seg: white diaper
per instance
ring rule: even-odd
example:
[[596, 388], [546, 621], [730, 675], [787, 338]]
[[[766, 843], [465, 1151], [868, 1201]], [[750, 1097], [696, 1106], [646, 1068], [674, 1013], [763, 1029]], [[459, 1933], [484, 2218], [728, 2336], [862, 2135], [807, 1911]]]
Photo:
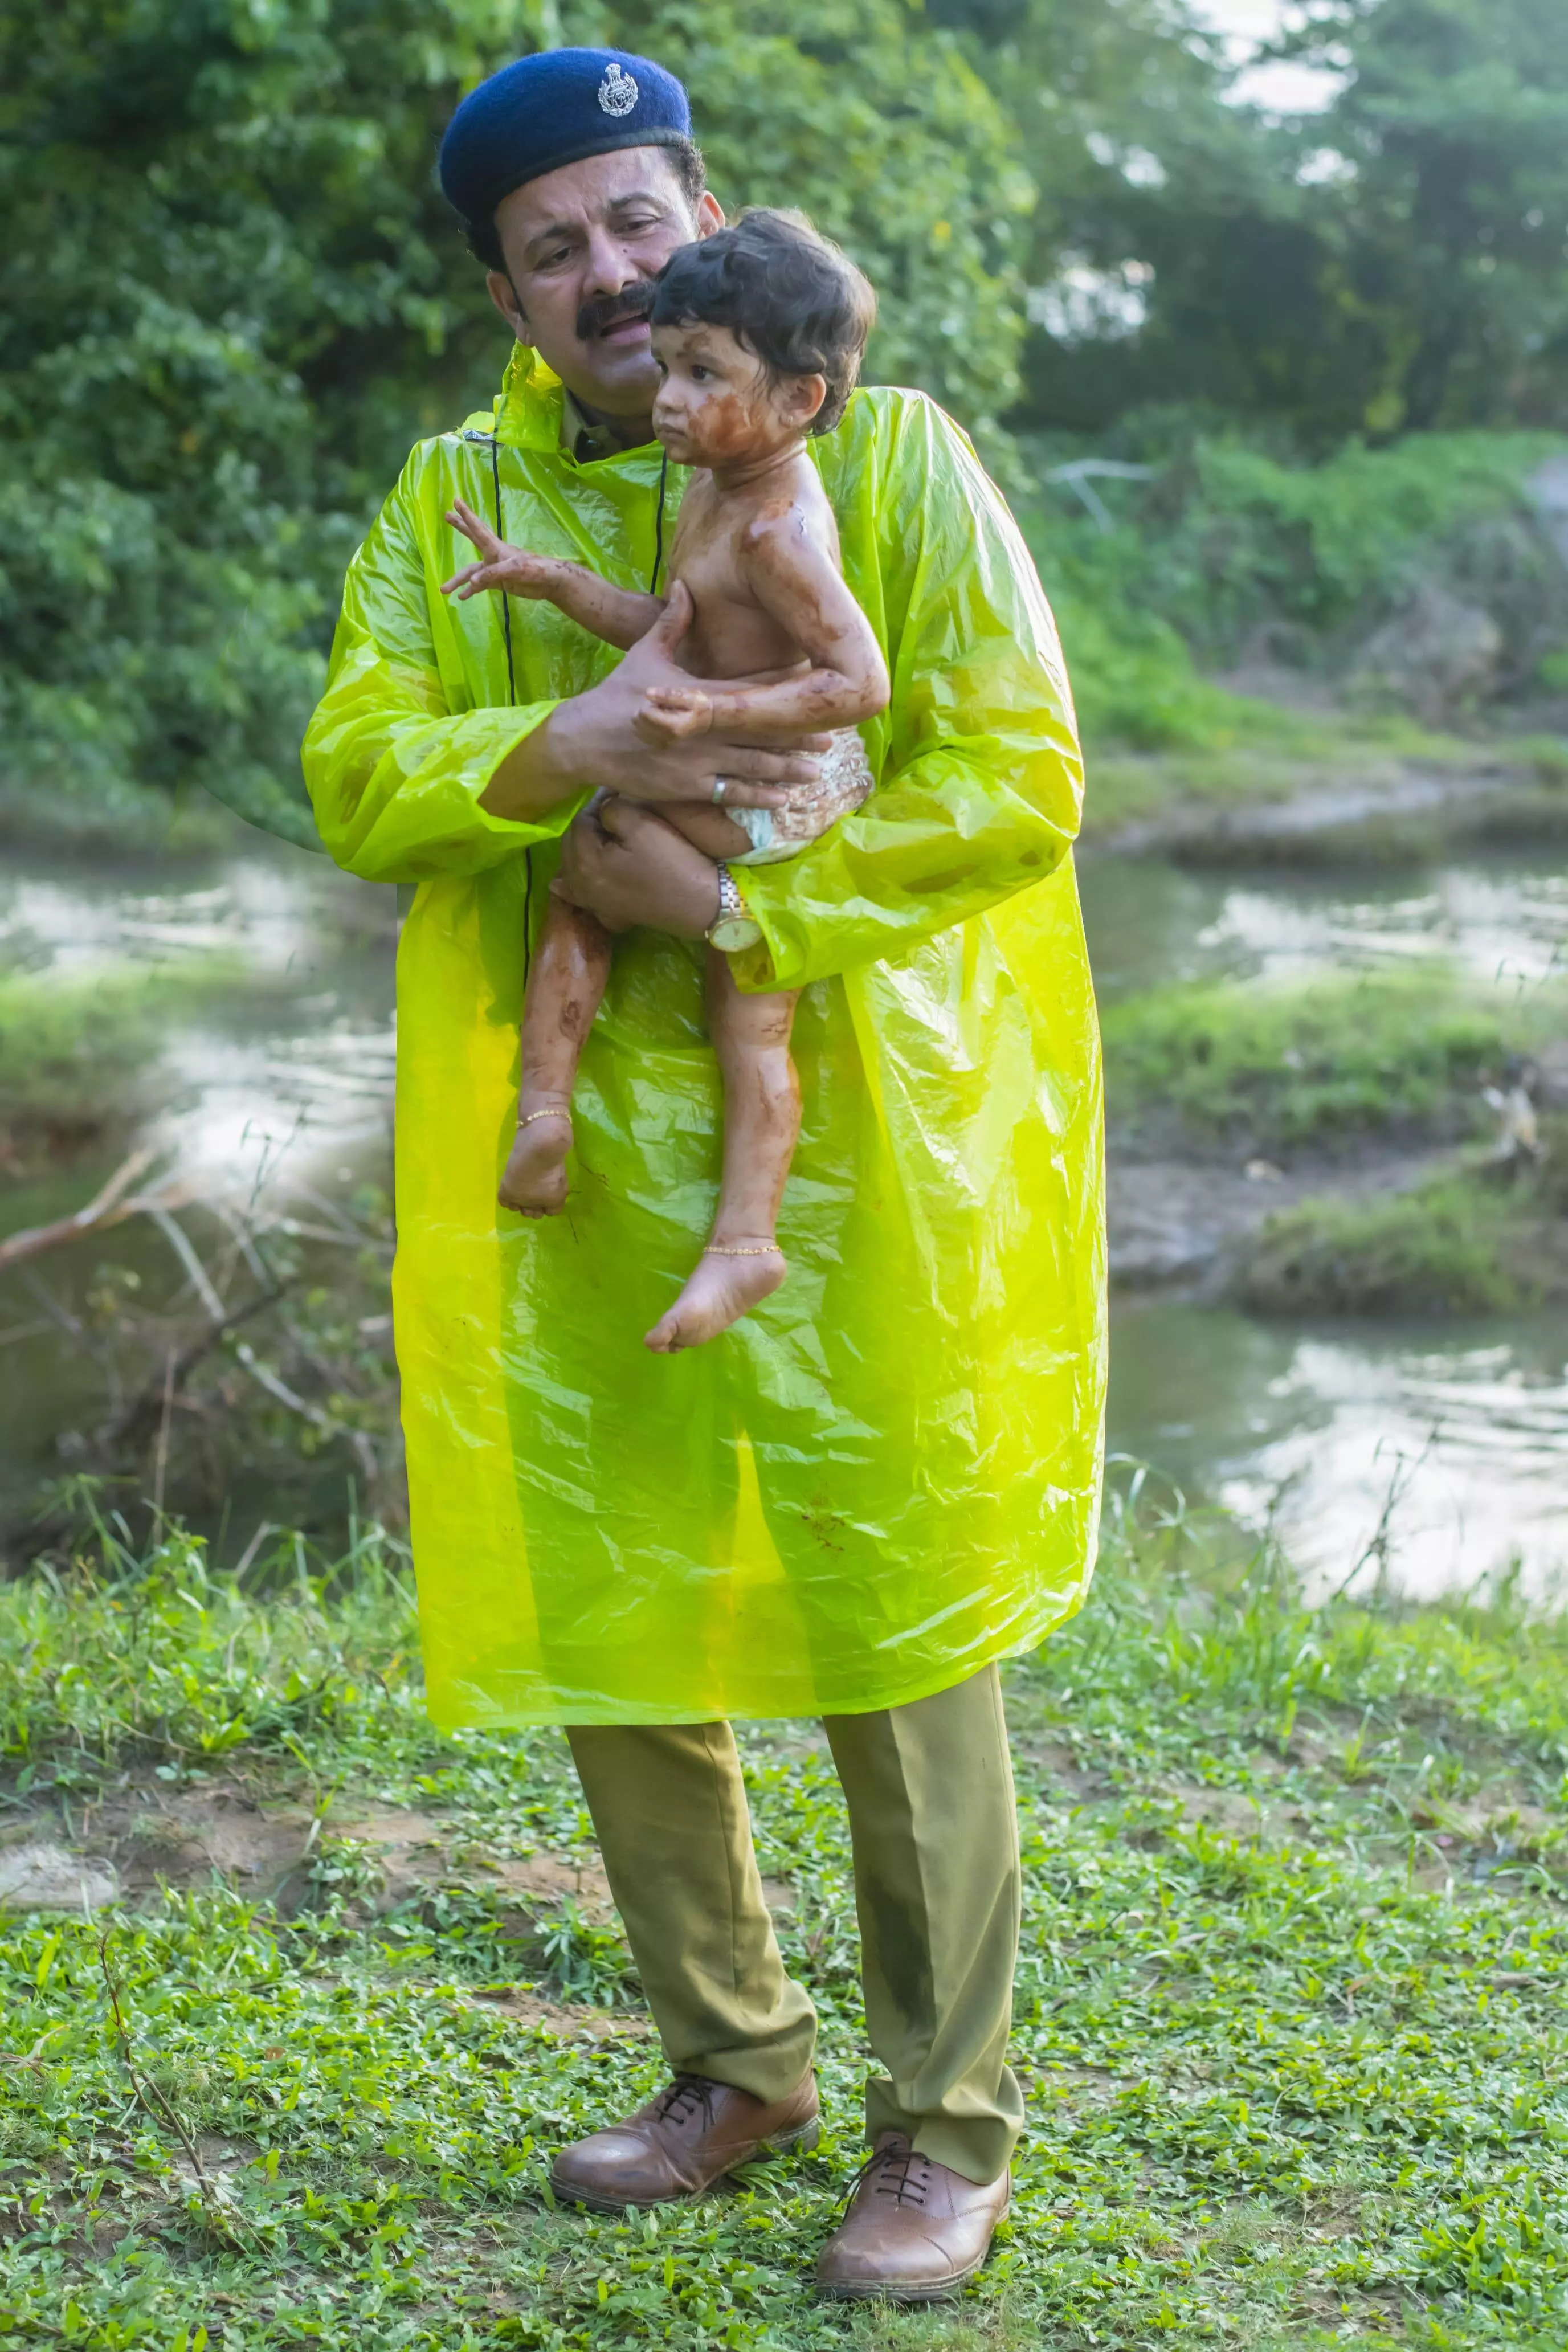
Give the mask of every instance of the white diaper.
[[858, 729], [837, 730], [822, 760], [818, 778], [814, 784], [791, 788], [789, 802], [780, 809], [734, 807], [726, 812], [745, 832], [753, 845], [750, 850], [727, 861], [744, 867], [790, 860], [839, 819], [861, 806], [873, 789], [875, 781]]

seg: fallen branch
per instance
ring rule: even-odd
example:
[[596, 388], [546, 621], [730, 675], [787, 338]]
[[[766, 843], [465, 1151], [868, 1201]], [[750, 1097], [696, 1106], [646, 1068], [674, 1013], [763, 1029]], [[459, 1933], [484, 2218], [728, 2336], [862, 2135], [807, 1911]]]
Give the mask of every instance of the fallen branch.
[[237, 1345], [235, 1355], [268, 1393], [289, 1410], [303, 1417], [325, 1438], [343, 1437], [351, 1444], [367, 1478], [374, 1479], [377, 1467], [373, 1445], [365, 1434], [339, 1421], [297, 1392], [258, 1359], [247, 1341]]
[[121, 1163], [93, 1200], [74, 1214], [47, 1224], [22, 1230], [0, 1243], [0, 1269], [27, 1259], [86, 1234], [102, 1229], [137, 1213], [143, 1204], [140, 1200], [125, 1200], [126, 1193], [156, 1157], [152, 1149], [141, 1148]]

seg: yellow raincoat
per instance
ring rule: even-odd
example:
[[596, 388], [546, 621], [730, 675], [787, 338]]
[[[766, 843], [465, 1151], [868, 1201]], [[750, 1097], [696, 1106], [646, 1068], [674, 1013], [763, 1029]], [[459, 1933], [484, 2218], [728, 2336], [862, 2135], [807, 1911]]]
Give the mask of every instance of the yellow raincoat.
[[[703, 1020], [700, 947], [649, 932], [626, 937], [581, 1065], [569, 1214], [533, 1223], [498, 1209], [495, 1191], [513, 1131], [526, 924], [537, 929], [573, 801], [536, 825], [493, 818], [478, 800], [501, 759], [553, 706], [600, 679], [618, 657], [546, 604], [444, 601], [437, 584], [468, 551], [441, 520], [457, 491], [518, 544], [580, 560], [629, 588], [648, 584], [660, 471], [657, 446], [581, 465], [561, 446], [561, 385], [520, 349], [493, 412], [417, 447], [350, 570], [327, 692], [305, 740], [305, 772], [326, 847], [358, 876], [419, 885], [400, 945], [395, 1309], [416, 1557], [431, 1711], [445, 1725], [675, 1721], [872, 1710], [927, 1695], [1037, 1643], [1083, 1596], [1096, 1528], [1104, 1372], [1101, 1113], [1096, 1024], [1070, 856], [1082, 781], [1059, 646], [1028, 554], [965, 439], [924, 395], [868, 389], [814, 450], [840, 524], [846, 575], [888, 654], [891, 709], [864, 730], [879, 790], [798, 859], [738, 876], [764, 941], [734, 962], [742, 987], [803, 989], [795, 1034], [805, 1118], [779, 1226], [791, 1273], [777, 1295], [713, 1344], [669, 1359], [646, 1351], [641, 1336], [674, 1297], [705, 1239], [719, 1181], [721, 1097]], [[665, 546], [682, 477], [670, 470]]]

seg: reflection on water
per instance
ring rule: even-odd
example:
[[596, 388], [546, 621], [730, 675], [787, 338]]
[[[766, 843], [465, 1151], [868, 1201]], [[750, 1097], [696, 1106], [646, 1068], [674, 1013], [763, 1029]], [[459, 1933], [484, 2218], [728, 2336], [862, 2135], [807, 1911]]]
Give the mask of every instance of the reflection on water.
[[1477, 856], [1459, 866], [1409, 870], [1287, 873], [1274, 868], [1254, 877], [1192, 872], [1156, 863], [1101, 858], [1086, 863], [1080, 877], [1088, 932], [1101, 1000], [1109, 1003], [1172, 979], [1265, 977], [1301, 981], [1331, 971], [1439, 961], [1482, 980], [1521, 985], [1568, 973], [1568, 877], [1518, 856]]
[[[303, 1180], [324, 1164], [386, 1145], [393, 1072], [393, 894], [340, 874], [326, 859], [260, 839], [220, 861], [132, 868], [11, 854], [0, 887], [0, 971], [79, 981], [129, 970], [196, 971], [210, 964], [215, 983], [208, 1007], [174, 1018], [158, 1060], [167, 1108], [150, 1119], [143, 1139], [195, 1186], [247, 1195], [282, 1173]], [[61, 1206], [74, 1206], [83, 1192], [79, 1169], [60, 1182]]]
[[1381, 1530], [1392, 1580], [1409, 1592], [1439, 1593], [1520, 1559], [1532, 1589], [1544, 1590], [1568, 1570], [1568, 1312], [1454, 1326], [1263, 1324], [1211, 1306], [1145, 1305], [1122, 1308], [1113, 1324], [1110, 1448], [1157, 1465], [1195, 1496], [1219, 1502], [1256, 1526], [1272, 1517], [1288, 1552], [1319, 1591], [1341, 1585], [1362, 1560], [1363, 1580], [1374, 1574]]

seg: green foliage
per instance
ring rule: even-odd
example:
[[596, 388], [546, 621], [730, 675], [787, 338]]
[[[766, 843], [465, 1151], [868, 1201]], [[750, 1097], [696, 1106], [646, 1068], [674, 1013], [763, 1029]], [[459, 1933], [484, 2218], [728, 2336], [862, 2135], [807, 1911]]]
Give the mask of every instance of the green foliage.
[[205, 956], [193, 970], [123, 967], [73, 978], [0, 973], [0, 1133], [13, 1155], [41, 1129], [61, 1137], [79, 1130], [88, 1133], [150, 1110], [159, 1091], [158, 1065], [172, 1025], [208, 1004], [226, 985], [237, 992], [245, 977], [239, 967]]
[[1182, 0], [1082, 7], [1065, 0], [943, 0], [945, 20], [963, 23], [984, 69], [1016, 113], [1038, 194], [1031, 279], [1040, 292], [1026, 361], [1028, 421], [1082, 432], [1153, 403], [1268, 416], [1321, 450], [1353, 434], [1526, 422], [1568, 424], [1568, 293], [1562, 263], [1568, 213], [1568, 22], [1556, 0], [1335, 0], [1300, 16], [1275, 50], [1325, 68], [1341, 84], [1326, 110], [1283, 121], [1226, 102], [1230, 68]]
[[1517, 1165], [1492, 1163], [1454, 1169], [1405, 1192], [1354, 1200], [1331, 1195], [1304, 1202], [1268, 1221], [1249, 1254], [1239, 1285], [1245, 1304], [1265, 1312], [1394, 1314], [1508, 1312], [1568, 1295], [1568, 1120], [1552, 1117], [1542, 1124], [1542, 1160]]
[[876, 363], [893, 376], [917, 375], [978, 425], [1012, 396], [1016, 335], [1012, 248], [1026, 193], [995, 105], [949, 41], [923, 33], [901, 0], [824, 0], [784, 29], [753, 0], [702, 10], [634, 6], [563, 25], [552, 5], [507, 8], [498, 0], [285, 0], [260, 11], [242, 0], [20, 1], [0, 33], [0, 201], [7, 216], [0, 386], [4, 439], [0, 803], [71, 824], [137, 809], [142, 792], [199, 785], [290, 838], [313, 839], [297, 776], [297, 741], [317, 689], [343, 562], [413, 440], [489, 400], [506, 354], [480, 277], [432, 182], [432, 159], [442, 125], [466, 86], [540, 39], [606, 35], [652, 47], [689, 73], [724, 200], [805, 201], [859, 255], [884, 298]]
[[1547, 435], [1472, 433], [1413, 436], [1384, 449], [1352, 441], [1322, 463], [1288, 462], [1238, 434], [1180, 443], [1127, 441], [1151, 464], [1147, 482], [1100, 481], [1095, 488], [1115, 527], [1107, 532], [1086, 515], [1066, 484], [1045, 484], [1025, 510], [1047, 588], [1059, 604], [1092, 738], [1159, 747], [1290, 731], [1286, 715], [1251, 713], [1196, 675], [1192, 650], [1220, 663], [1243, 652], [1258, 631], [1284, 632], [1300, 666], [1343, 669], [1347, 654], [1426, 582], [1489, 610], [1505, 641], [1501, 688], [1526, 686], [1543, 675], [1568, 625], [1568, 572], [1527, 503], [1525, 481], [1565, 445]]
[[[868, 381], [922, 385], [973, 431], [989, 434], [1017, 392], [1021, 249], [1033, 194], [1001, 110], [952, 37], [922, 29], [919, 13], [903, 0], [804, 0], [784, 19], [763, 0], [707, 0], [695, 11], [682, 0], [606, 0], [603, 36], [661, 59], [687, 81], [711, 184], [728, 210], [753, 202], [799, 204], [862, 264], [879, 292], [879, 322], [868, 357]], [[573, 13], [572, 37], [586, 37]]]
[[1441, 973], [1394, 971], [1297, 986], [1222, 982], [1188, 984], [1138, 997], [1109, 1009], [1103, 1017], [1110, 1117], [1118, 1128], [1146, 1131], [1173, 1125], [1198, 1148], [1334, 1149], [1373, 1135], [1409, 1140], [1451, 1139], [1472, 1130], [1479, 1116], [1478, 1084], [1484, 1070], [1499, 1067], [1513, 1043], [1553, 1017], [1545, 1003], [1517, 1013], [1466, 993]]
[[[1287, 465], [1238, 440], [1203, 440], [1152, 490], [1145, 557], [1157, 577], [1156, 597], [1193, 640], [1219, 654], [1234, 648], [1258, 623], [1279, 616], [1319, 632], [1373, 625], [1423, 580], [1436, 578], [1462, 593], [1478, 566], [1477, 531], [1517, 525], [1530, 539], [1531, 585], [1538, 601], [1568, 588], [1560, 562], [1533, 528], [1521, 493], [1527, 477], [1564, 445], [1543, 436], [1473, 434], [1416, 436], [1382, 450], [1352, 441], [1321, 466]], [[1173, 519], [1162, 530], [1162, 509]]]
[[1533, 1301], [1537, 1291], [1501, 1255], [1520, 1221], [1507, 1198], [1455, 1176], [1410, 1193], [1354, 1200], [1332, 1197], [1305, 1203], [1269, 1221], [1247, 1263], [1240, 1289], [1247, 1305], [1262, 1311], [1289, 1313], [1419, 1314], [1510, 1311]]
[[[363, 1843], [332, 1829], [339, 1806], [405, 1807], [485, 1869], [541, 1843], [581, 1855], [587, 1828], [558, 1737], [443, 1737], [424, 1722], [406, 1685], [409, 1596], [367, 1542], [351, 1573], [285, 1582], [265, 1600], [235, 1592], [174, 1529], [152, 1557], [0, 1587], [0, 1666], [29, 1711], [29, 1781], [5, 1784], [15, 1823], [100, 1850], [127, 1772], [142, 1804], [305, 1812], [322, 1824], [303, 1903], [235, 1892], [205, 1864], [199, 1885], [165, 1884], [119, 1914], [105, 1956], [79, 1914], [0, 1917], [1, 2159], [8, 2212], [0, 2346], [209, 2344], [534, 2347], [594, 2352], [644, 2340], [732, 2352], [829, 2352], [847, 2342], [844, 2315], [811, 2296], [810, 2264], [857, 2162], [865, 2030], [854, 1979], [853, 1859], [828, 1758], [799, 1738], [748, 1736], [748, 1774], [763, 1866], [795, 1892], [780, 1935], [819, 2010], [826, 2134], [815, 2157], [757, 2168], [732, 2192], [625, 2220], [557, 2210], [542, 2188], [552, 2150], [647, 2096], [661, 2063], [623, 2000], [614, 1969], [567, 2008], [495, 1975], [520, 1963], [491, 1905], [450, 1879], [385, 1893]], [[1267, 1551], [1222, 1576], [1205, 1529], [1142, 1491], [1112, 1509], [1090, 1605], [1010, 1682], [1026, 1887], [1014, 2053], [1031, 2102], [1011, 2221], [958, 2311], [850, 2322], [857, 2345], [1135, 2349], [1171, 2337], [1252, 2347], [1557, 2346], [1568, 2323], [1568, 2218], [1563, 2204], [1563, 1767], [1568, 1761], [1564, 1627], [1527, 1611], [1511, 1587], [1444, 1611], [1343, 1601], [1309, 1607]], [[202, 2158], [198, 2179], [171, 2126], [132, 2103], [126, 2056], [165, 2096]], [[220, 1754], [191, 1736], [233, 1721], [237, 1685], [252, 1732]], [[138, 1673], [178, 1704], [138, 1706], [126, 1667], [132, 1640]], [[127, 2031], [110, 2029], [105, 1959]]]

